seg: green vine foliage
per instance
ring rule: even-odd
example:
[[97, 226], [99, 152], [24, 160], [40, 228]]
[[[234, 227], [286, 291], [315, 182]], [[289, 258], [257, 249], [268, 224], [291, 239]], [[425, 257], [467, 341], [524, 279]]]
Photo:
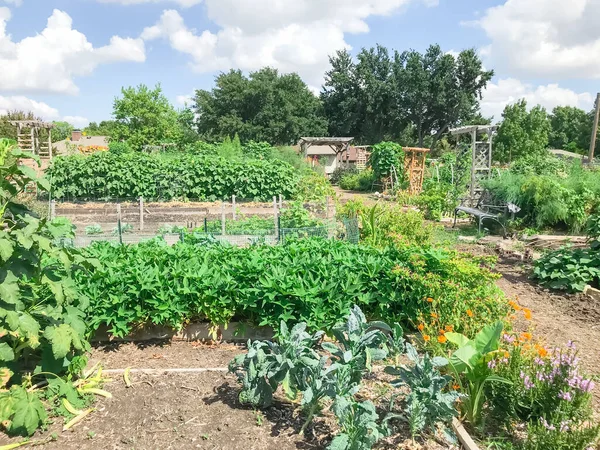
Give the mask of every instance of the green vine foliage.
[[269, 160], [229, 160], [218, 157], [199, 156], [187, 154], [144, 154], [140, 153], [116, 154], [109, 152], [98, 152], [88, 156], [75, 155], [56, 158], [50, 170], [54, 198], [94, 199], [123, 198], [135, 198], [141, 196], [147, 199], [169, 200], [177, 198], [209, 200], [228, 199], [234, 194], [240, 199], [268, 201], [281, 194], [286, 198], [293, 198], [297, 193], [298, 176], [293, 167], [281, 161]]
[[12, 141], [0, 140], [0, 170], [1, 174], [0, 195], [2, 218], [0, 233], [0, 388], [11, 388], [0, 395], [0, 421], [9, 433], [31, 435], [47, 416], [37, 394], [26, 391], [19, 385], [30, 378], [23, 375], [28, 372], [36, 372], [37, 381], [43, 381], [42, 372], [63, 373], [68, 369], [71, 362], [90, 347], [86, 339], [86, 326], [84, 320], [84, 311], [88, 303], [86, 298], [78, 293], [72, 276], [74, 271], [83, 266], [91, 267], [76, 251], [67, 251], [53, 244], [72, 234], [72, 226], [63, 222], [48, 222], [35, 216], [16, 200], [31, 183], [42, 189], [49, 187], [45, 180], [37, 177], [35, 170], [19, 163], [21, 158], [32, 158], [29, 154], [20, 151]]
[[370, 164], [372, 168], [376, 179], [380, 179], [391, 176], [393, 165], [399, 177], [402, 177], [404, 169], [403, 165], [404, 157], [404, 153], [400, 145], [392, 142], [382, 142], [374, 146], [370, 158]]

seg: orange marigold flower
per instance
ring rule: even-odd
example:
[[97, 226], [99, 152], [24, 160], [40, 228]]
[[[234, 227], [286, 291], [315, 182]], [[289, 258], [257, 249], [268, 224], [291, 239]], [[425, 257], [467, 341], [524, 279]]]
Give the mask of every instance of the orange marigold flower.
[[527, 320], [531, 320], [532, 318], [532, 313], [530, 309], [526, 308], [523, 309], [525, 319]]
[[457, 384], [453, 384], [452, 388], [455, 390], [458, 390], [460, 387], [461, 386]]
[[424, 324], [420, 323], [422, 324], [419, 324], [417, 328], [418, 328], [419, 331], [423, 331], [424, 327]]
[[445, 327], [445, 331], [447, 332], [451, 332], [453, 331], [453, 327], [452, 325], [448, 325]]
[[542, 357], [542, 358], [547, 356], [548, 354], [548, 350], [545, 348], [541, 346], [537, 346], [537, 351], [539, 356]]
[[444, 336], [442, 335], [438, 337], [438, 342], [443, 344], [447, 342], [447, 338]]
[[532, 334], [529, 332], [525, 332], [521, 334], [521, 338], [528, 341], [532, 339]]
[[507, 351], [504, 352], [504, 357], [508, 358], [509, 356], [510, 358], [510, 353]]
[[434, 299], [433, 301], [433, 298], [430, 297], [426, 299], [428, 303], [433, 303]]
[[469, 317], [473, 317], [474, 315], [475, 314], [471, 311], [473, 310], [468, 309], [466, 312]]
[[430, 336], [426, 335], [423, 335], [423, 338], [425, 342], [429, 342], [430, 340]]
[[438, 317], [438, 315], [434, 312], [432, 312], [431, 315], [432, 318], [437, 319]]

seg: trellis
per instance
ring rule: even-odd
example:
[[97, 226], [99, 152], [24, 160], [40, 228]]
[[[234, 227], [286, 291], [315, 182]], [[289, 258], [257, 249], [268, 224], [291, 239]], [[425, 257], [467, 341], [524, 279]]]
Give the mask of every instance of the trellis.
[[404, 163], [405, 167], [405, 172], [408, 178], [409, 184], [409, 194], [419, 194], [422, 190], [423, 183], [425, 172], [425, 166], [427, 153], [431, 150], [423, 148], [403, 147], [405, 155]]
[[300, 147], [304, 156], [307, 157], [308, 149], [312, 146], [329, 146], [334, 151], [336, 158], [340, 155], [348, 151], [350, 144], [355, 138], [350, 137], [302, 137], [299, 142]]
[[[38, 120], [16, 120], [9, 123], [17, 128], [17, 143], [19, 148], [24, 151], [28, 151], [43, 158], [47, 158], [52, 159], [52, 135], [51, 131], [55, 124], [40, 121]], [[40, 138], [40, 130], [46, 129], [48, 134], [47, 140], [43, 141]]]
[[474, 125], [472, 126], [465, 126], [451, 129], [450, 133], [459, 137], [466, 134], [471, 136], [471, 143], [470, 147], [471, 153], [471, 173], [469, 185], [469, 196], [471, 203], [476, 203], [480, 196], [483, 190], [481, 182], [490, 176], [492, 167], [492, 157], [493, 147], [492, 143], [494, 134], [498, 126], [484, 125]]

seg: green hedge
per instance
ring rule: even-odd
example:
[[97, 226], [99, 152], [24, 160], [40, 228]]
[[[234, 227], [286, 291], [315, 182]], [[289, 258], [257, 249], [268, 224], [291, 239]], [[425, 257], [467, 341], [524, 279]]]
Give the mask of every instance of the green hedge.
[[138, 153], [122, 154], [114, 154], [106, 152], [100, 152], [87, 156], [80, 155], [57, 157], [49, 171], [54, 198], [90, 199], [127, 198], [135, 198], [142, 196], [147, 199], [169, 200], [175, 198], [208, 200], [227, 199], [234, 195], [241, 199], [267, 201], [280, 194], [287, 198], [292, 198], [296, 192], [298, 181], [298, 175], [291, 165], [278, 161], [252, 160], [229, 161], [218, 157], [187, 155], [155, 155]]
[[[120, 336], [126, 335], [136, 324], [153, 323], [179, 328], [188, 320], [207, 320], [217, 325], [236, 320], [262, 325], [278, 326], [280, 321], [306, 322], [312, 330], [329, 329], [347, 314], [355, 303], [369, 316], [411, 325], [435, 308], [441, 324], [454, 326], [458, 331], [468, 327], [471, 319], [477, 322], [477, 328], [506, 315], [506, 303], [494, 283], [496, 276], [476, 260], [450, 251], [415, 247], [403, 249], [389, 248], [382, 250], [346, 242], [315, 238], [309, 238], [275, 246], [230, 247], [219, 244], [196, 245], [179, 243], [171, 248], [159, 240], [131, 246], [116, 246], [106, 243], [97, 243], [86, 249], [87, 257], [99, 259], [101, 266], [91, 275], [81, 275], [78, 281], [81, 293], [90, 298], [92, 315], [87, 320], [94, 329], [107, 324], [113, 334]], [[436, 300], [432, 303], [426, 301], [430, 297]]]

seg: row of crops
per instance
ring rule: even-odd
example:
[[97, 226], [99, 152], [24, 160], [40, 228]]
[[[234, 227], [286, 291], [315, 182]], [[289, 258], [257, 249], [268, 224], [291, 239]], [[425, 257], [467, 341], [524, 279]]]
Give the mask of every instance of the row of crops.
[[99, 152], [88, 156], [76, 155], [56, 158], [48, 174], [53, 186], [52, 194], [54, 198], [82, 199], [87, 200], [114, 198], [136, 198], [142, 196], [146, 199], [169, 200], [177, 198], [206, 200], [229, 199], [234, 195], [241, 199], [267, 201], [281, 194], [285, 198], [294, 198], [297, 192], [300, 175], [291, 165], [279, 160], [239, 159], [228, 160], [222, 157], [186, 154], [182, 153], [169, 155], [136, 153], [116, 154], [109, 152]]

